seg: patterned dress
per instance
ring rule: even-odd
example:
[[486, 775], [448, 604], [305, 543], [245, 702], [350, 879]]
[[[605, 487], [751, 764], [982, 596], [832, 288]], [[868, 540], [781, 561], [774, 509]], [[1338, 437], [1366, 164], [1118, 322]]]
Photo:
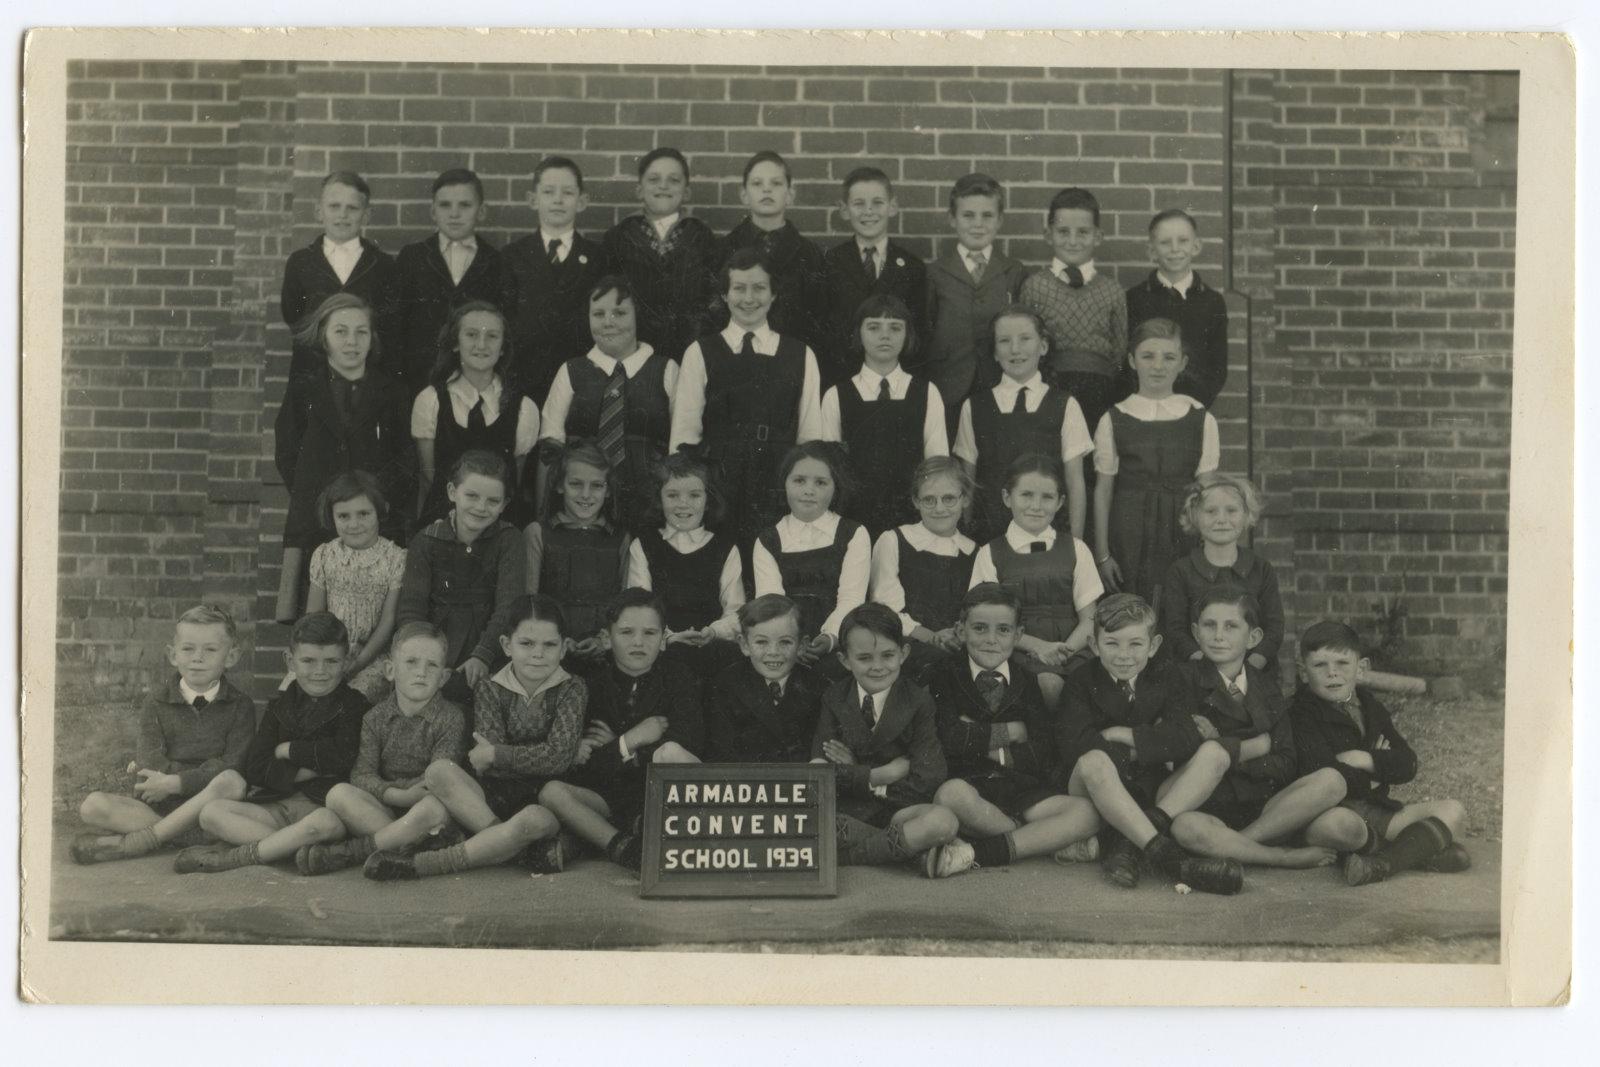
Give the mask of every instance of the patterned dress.
[[[353, 652], [370, 638], [381, 616], [383, 606], [390, 593], [399, 588], [404, 571], [405, 551], [388, 539], [381, 537], [367, 549], [353, 550], [337, 539], [315, 548], [310, 563], [310, 581], [326, 591], [327, 609], [342, 621], [348, 630]], [[349, 685], [375, 702], [388, 687], [382, 671], [386, 654], [380, 656], [349, 680]]]

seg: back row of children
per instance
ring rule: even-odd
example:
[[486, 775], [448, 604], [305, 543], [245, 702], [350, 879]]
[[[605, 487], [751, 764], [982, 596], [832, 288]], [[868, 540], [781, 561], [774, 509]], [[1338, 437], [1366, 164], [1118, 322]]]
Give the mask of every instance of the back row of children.
[[374, 881], [408, 880], [510, 862], [540, 872], [558, 872], [586, 848], [638, 871], [645, 774], [651, 763], [806, 761], [830, 764], [837, 778], [839, 859], [845, 864], [916, 864], [931, 878], [1051, 854], [1062, 864], [1098, 859], [1113, 884], [1132, 889], [1146, 870], [1203, 892], [1238, 893], [1243, 863], [1309, 869], [1342, 860], [1345, 882], [1362, 886], [1410, 869], [1460, 871], [1471, 861], [1457, 842], [1463, 809], [1453, 800], [1403, 804], [1387, 792], [1415, 776], [1418, 761], [1381, 704], [1358, 686], [1366, 666], [1356, 634], [1341, 623], [1308, 626], [1300, 641], [1301, 689], [1286, 703], [1272, 676], [1247, 662], [1262, 635], [1255, 598], [1237, 586], [1213, 586], [1199, 601], [1191, 628], [1202, 658], [1181, 664], [1152, 659], [1162, 642], [1151, 606], [1129, 593], [1100, 601], [1091, 620], [1092, 661], [1071, 676], [1059, 710], [1051, 711], [1017, 645], [1026, 628], [1018, 596], [989, 581], [963, 595], [952, 650], [936, 662], [925, 687], [904, 676], [908, 642], [897, 614], [879, 603], [853, 608], [840, 623], [842, 678], [830, 685], [802, 662], [801, 607], [781, 594], [757, 597], [738, 612], [740, 659], [703, 684], [685, 665], [663, 656], [667, 613], [657, 593], [630, 588], [608, 603], [603, 618], [604, 665], [578, 678], [561, 666], [572, 640], [559, 605], [543, 595], [518, 598], [497, 637], [508, 664], [475, 685], [466, 709], [443, 696], [449, 660], [445, 633], [425, 621], [401, 626], [384, 665], [394, 689], [375, 707], [344, 682], [349, 632], [330, 612], [312, 612], [295, 625], [286, 657], [295, 674], [256, 727], [253, 703], [223, 677], [240, 655], [232, 619], [214, 607], [195, 608], [180, 617], [167, 655], [177, 673], [150, 695], [142, 712], [131, 796], [93, 792], [79, 811], [92, 830], [73, 841], [72, 855], [84, 864], [145, 855], [201, 830], [223, 842], [183, 848], [174, 861], [181, 874], [291, 861], [306, 876], [357, 866]]

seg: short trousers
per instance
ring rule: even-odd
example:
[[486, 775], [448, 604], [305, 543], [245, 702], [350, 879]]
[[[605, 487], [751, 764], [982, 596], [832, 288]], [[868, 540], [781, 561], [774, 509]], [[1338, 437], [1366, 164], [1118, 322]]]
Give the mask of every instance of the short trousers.
[[1240, 783], [1232, 775], [1223, 777], [1209, 798], [1196, 810], [1218, 819], [1233, 830], [1239, 830], [1253, 823], [1260, 815], [1269, 797], [1249, 783]]
[[1061, 794], [1062, 790], [1046, 785], [1038, 785], [1016, 775], [997, 775], [984, 777], [973, 777], [964, 779], [978, 792], [980, 797], [996, 807], [1019, 824], [1023, 822], [1023, 813], [1044, 799]]
[[539, 792], [551, 779], [541, 777], [529, 778], [512, 778], [482, 777], [476, 779], [485, 796], [486, 804], [498, 819], [507, 820], [526, 807], [537, 804]]
[[1365, 854], [1377, 850], [1387, 839], [1387, 832], [1399, 808], [1386, 806], [1380, 802], [1364, 799], [1347, 799], [1338, 806], [1354, 812], [1361, 817], [1368, 829], [1368, 838], [1359, 851]]
[[301, 793], [296, 793], [286, 797], [270, 800], [251, 801], [251, 803], [272, 815], [276, 828], [282, 829], [300, 821], [322, 806]]
[[179, 795], [172, 795], [156, 801], [144, 801], [158, 816], [165, 817], [173, 812], [190, 798]]
[[893, 816], [903, 806], [875, 796], [861, 797], [842, 797], [837, 800], [836, 809], [839, 815], [847, 816], [873, 827], [880, 829], [889, 826]]

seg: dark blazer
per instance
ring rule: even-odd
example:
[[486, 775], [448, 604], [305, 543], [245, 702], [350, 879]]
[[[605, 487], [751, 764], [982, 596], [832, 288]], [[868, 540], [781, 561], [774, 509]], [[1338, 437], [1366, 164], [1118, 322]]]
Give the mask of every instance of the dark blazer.
[[747, 659], [729, 666], [712, 680], [707, 696], [705, 722], [706, 761], [711, 762], [807, 762], [809, 755], [826, 680], [810, 667], [797, 666], [785, 683], [782, 700], [774, 705], [765, 681]]
[[1068, 777], [1079, 759], [1092, 750], [1105, 751], [1119, 761], [1127, 759], [1127, 747], [1101, 738], [1100, 731], [1111, 726], [1131, 726], [1134, 738], [1133, 762], [1144, 771], [1153, 773], [1192, 757], [1202, 739], [1192, 717], [1199, 711], [1199, 702], [1189, 678], [1174, 665], [1153, 660], [1135, 680], [1131, 702], [1097, 659], [1068, 675], [1062, 693], [1057, 736], [1064, 774]]
[[885, 260], [876, 279], [868, 278], [856, 240], [852, 238], [831, 248], [823, 256], [826, 291], [826, 333], [821, 349], [815, 349], [818, 359], [833, 368], [835, 383], [850, 377], [860, 368], [852, 334], [857, 310], [862, 302], [874, 295], [893, 295], [905, 302], [912, 315], [912, 330], [922, 343], [918, 349], [902, 352], [901, 362], [909, 367], [921, 363], [920, 352], [927, 342], [927, 271], [923, 260], [892, 240], [886, 245]]
[[[280, 298], [280, 312], [283, 320], [292, 331], [297, 323], [329, 297], [342, 292], [359, 296], [373, 308], [375, 321], [391, 301], [390, 290], [394, 282], [395, 259], [368, 238], [360, 238], [361, 253], [347, 280], [342, 283], [322, 252], [323, 236], [319, 234], [310, 244], [291, 253], [286, 262]], [[313, 370], [322, 359], [314, 350], [295, 345], [291, 373]]]
[[635, 289], [638, 337], [668, 359], [679, 361], [688, 345], [704, 333], [718, 314], [726, 314], [725, 305], [715, 291], [720, 243], [705, 221], [683, 215], [670, 231], [665, 245], [657, 245], [653, 225], [642, 214], [623, 218], [606, 233], [602, 241], [609, 267], [627, 276]]
[[[1175, 391], [1190, 395], [1209, 408], [1225, 384], [1228, 368], [1228, 314], [1224, 296], [1204, 282], [1197, 271], [1186, 297], [1160, 282], [1158, 271], [1152, 270], [1147, 278], [1126, 291], [1129, 334], [1145, 320], [1158, 317], [1170, 319], [1179, 325], [1189, 361], [1174, 386]], [[1137, 381], [1124, 365], [1124, 389], [1136, 392]]]
[[[803, 340], [822, 361], [820, 349], [825, 334], [826, 302], [823, 255], [819, 247], [789, 222], [776, 231], [762, 231], [747, 217], [720, 241], [716, 267], [737, 251], [751, 247], [759, 247], [772, 265], [774, 301], [769, 318], [769, 325], [775, 332]], [[719, 301], [715, 316], [707, 323], [710, 329], [719, 330], [726, 326], [730, 318], [727, 307]], [[825, 366], [819, 362], [824, 388], [830, 383]]]
[[[1318, 697], [1302, 684], [1290, 702], [1289, 715], [1294, 733], [1298, 773], [1303, 776], [1324, 767], [1333, 767], [1344, 776], [1347, 786], [1346, 798], [1364, 800], [1397, 810], [1403, 804], [1388, 797], [1389, 786], [1410, 782], [1419, 770], [1416, 753], [1398, 731], [1387, 708], [1369, 690], [1356, 690], [1365, 726], [1360, 732], [1342, 708]], [[1375, 771], [1367, 772], [1337, 761], [1338, 753], [1355, 750], [1371, 753]], [[1380, 739], [1387, 739], [1387, 748], [1376, 748]]]
[[[1220, 735], [1218, 741], [1230, 756], [1230, 775], [1247, 781], [1255, 795], [1265, 798], [1289, 784], [1297, 777], [1294, 739], [1286, 700], [1272, 675], [1245, 664], [1246, 692], [1242, 706], [1231, 699], [1220, 674], [1208, 660], [1188, 662], [1183, 666], [1199, 699], [1199, 713], [1216, 727]], [[1269, 735], [1271, 747], [1267, 755], [1247, 760], [1240, 760], [1240, 743], [1262, 734]]]
[[437, 357], [439, 337], [454, 307], [471, 300], [485, 300], [499, 307], [509, 320], [515, 320], [516, 292], [500, 251], [479, 233], [476, 254], [459, 284], [455, 283], [439, 247], [439, 234], [435, 232], [403, 248], [397, 256], [390, 303], [380, 328], [385, 338], [393, 341], [392, 350], [385, 351], [384, 364], [390, 373], [401, 380], [411, 397], [426, 387]]
[[558, 368], [566, 360], [586, 354], [593, 345], [588, 318], [588, 293], [609, 270], [601, 244], [575, 232], [566, 260], [552, 265], [536, 231], [509, 244], [502, 253], [515, 295], [515, 313], [511, 323], [512, 355], [509, 374], [538, 405], [542, 405]]
[[644, 719], [658, 715], [668, 717], [669, 725], [660, 742], [633, 750], [636, 758], [625, 764], [617, 741], [594, 750], [584, 767], [574, 769], [576, 782], [601, 786], [621, 778], [634, 777], [642, 782], [653, 752], [661, 744], [672, 741], [698, 756], [703, 747], [702, 693], [699, 681], [678, 660], [658, 659], [654, 667], [640, 678], [632, 701], [628, 698], [634, 679], [617, 671], [610, 661], [586, 677], [590, 697], [585, 720], [605, 722], [619, 737]]
[[930, 329], [929, 343], [922, 348], [922, 370], [939, 388], [948, 412], [958, 416], [961, 404], [978, 384], [998, 380], [998, 372], [992, 363], [993, 343], [992, 318], [1016, 297], [1029, 271], [1027, 267], [992, 247], [982, 282], [975, 284], [957, 249], [953, 246], [927, 266], [926, 313]]
[[[280, 797], [300, 793], [321, 804], [331, 786], [349, 779], [359, 748], [362, 721], [370, 702], [361, 694], [342, 682], [331, 694], [313, 699], [293, 682], [288, 688], [276, 694], [269, 702], [245, 756], [243, 770], [245, 781], [265, 794]], [[290, 743], [288, 758], [276, 757], [275, 750], [283, 742]], [[303, 769], [315, 771], [315, 777], [297, 782], [296, 775]]]
[[[948, 760], [950, 777], [971, 778], [1006, 776], [1023, 777], [1036, 787], [1058, 780], [1054, 715], [1046, 709], [1036, 676], [1025, 667], [1021, 658], [1014, 655], [1008, 665], [1009, 681], [999, 707], [992, 711], [978, 689], [965, 650], [943, 656], [927, 675], [927, 686], [935, 705], [939, 736]], [[1024, 722], [1028, 736], [1026, 741], [1009, 741], [1004, 726], [1012, 721]], [[1003, 767], [990, 756], [992, 749], [1006, 749], [1009, 762]]]
[[910, 760], [910, 774], [887, 788], [887, 801], [898, 808], [930, 801], [936, 788], [948, 778], [946, 759], [937, 734], [935, 708], [925, 689], [901, 676], [883, 696], [886, 702], [875, 728], [868, 728], [856, 696], [856, 684], [853, 678], [841, 679], [830, 686], [824, 694], [812, 748], [812, 758], [822, 758], [824, 741], [838, 739], [849, 748], [856, 762], [849, 765], [835, 765], [839, 796], [876, 799], [869, 784], [870, 770], [903, 756]]

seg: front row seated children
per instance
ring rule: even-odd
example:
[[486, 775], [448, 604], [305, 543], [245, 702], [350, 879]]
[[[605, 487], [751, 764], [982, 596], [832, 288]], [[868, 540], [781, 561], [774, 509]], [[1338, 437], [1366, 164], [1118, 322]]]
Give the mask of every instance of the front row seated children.
[[439, 760], [459, 760], [464, 753], [464, 720], [462, 710], [443, 697], [449, 642], [444, 632], [429, 622], [405, 622], [396, 633], [385, 669], [394, 685], [392, 693], [363, 716], [358, 753], [348, 781], [328, 788], [325, 806], [337, 816], [347, 837], [337, 842], [302, 845], [295, 853], [295, 866], [302, 875], [319, 875], [362, 864], [378, 853], [418, 847], [426, 842], [436, 848], [460, 840], [443, 803], [431, 794], [424, 777], [428, 766]]
[[423, 776], [427, 788], [468, 836], [465, 841], [427, 852], [379, 851], [368, 860], [363, 873], [374, 880], [414, 879], [512, 862], [543, 874], [562, 871], [569, 843], [560, 836], [556, 817], [536, 801], [546, 782], [567, 770], [578, 748], [588, 691], [585, 682], [563, 671], [560, 663], [569, 643], [560, 606], [546, 596], [521, 597], [512, 608], [510, 633], [499, 638], [510, 662], [475, 688], [473, 744], [466, 754], [471, 773], [451, 758], [430, 762]]
[[958, 629], [963, 646], [934, 667], [927, 680], [951, 777], [934, 793], [935, 801], [956, 813], [977, 867], [1002, 866], [1030, 856], [1046, 854], [1092, 838], [1101, 823], [1092, 803], [1084, 797], [1065, 795], [1057, 782], [1053, 710], [1046, 706], [1037, 678], [1013, 654], [1020, 631], [1020, 603], [1015, 593], [993, 582], [972, 587], [963, 601]]
[[1413, 780], [1419, 765], [1414, 751], [1395, 727], [1389, 711], [1371, 692], [1358, 687], [1369, 667], [1357, 633], [1345, 624], [1323, 621], [1310, 626], [1300, 637], [1300, 687], [1289, 706], [1301, 774], [1331, 767], [1342, 776], [1347, 788], [1342, 802], [1313, 821], [1306, 829], [1306, 842], [1346, 852], [1343, 871], [1347, 885], [1356, 886], [1379, 881], [1406, 870], [1419, 869], [1442, 873], [1460, 872], [1470, 866], [1470, 856], [1458, 841], [1464, 817], [1463, 805], [1454, 799], [1407, 803], [1389, 797], [1389, 787]]
[[325, 526], [336, 534], [336, 539], [318, 546], [311, 555], [307, 613], [330, 612], [345, 626], [350, 646], [343, 670], [350, 686], [370, 700], [380, 697], [386, 685], [381, 662], [393, 633], [407, 552], [379, 533], [389, 505], [375, 476], [357, 469], [338, 476], [324, 490], [320, 507]]
[[1183, 663], [1200, 701], [1194, 721], [1204, 738], [1216, 740], [1227, 752], [1231, 764], [1214, 791], [1198, 809], [1178, 815], [1173, 822], [1173, 836], [1183, 847], [1202, 855], [1235, 859], [1245, 864], [1297, 868], [1327, 866], [1335, 861], [1335, 851], [1325, 846], [1289, 847], [1281, 844], [1334, 805], [1346, 794], [1341, 775], [1327, 767], [1297, 777], [1294, 741], [1286, 703], [1273, 675], [1246, 662], [1262, 635], [1256, 598], [1239, 586], [1218, 586], [1206, 592], [1198, 602], [1192, 632], [1205, 658]]
[[80, 816], [93, 832], [78, 834], [70, 847], [74, 860], [83, 864], [137, 857], [161, 848], [197, 826], [203, 806], [214, 799], [242, 799], [244, 782], [234, 771], [241, 765], [256, 723], [253, 701], [223, 676], [241, 657], [236, 625], [228, 612], [207, 604], [185, 610], [176, 623], [166, 656], [177, 674], [149, 693], [142, 705], [133, 763], [129, 767], [132, 796], [101, 791], [90, 792], [80, 806]]
[[1109, 847], [1100, 850], [1103, 867], [1113, 883], [1127, 889], [1138, 885], [1142, 859], [1165, 879], [1205, 892], [1232, 894], [1243, 888], [1242, 869], [1236, 860], [1192, 857], [1170, 836], [1173, 818], [1199, 807], [1213, 792], [1232, 763], [1227, 751], [1217, 740], [1203, 740], [1193, 718], [1197, 704], [1191, 683], [1175, 664], [1151, 659], [1160, 646], [1155, 614], [1148, 604], [1130, 593], [1107, 596], [1095, 609], [1093, 641], [1097, 660], [1070, 675], [1063, 690], [1057, 737], [1070, 796], [1088, 797], [1108, 827]]
[[216, 872], [291, 859], [302, 846], [341, 840], [345, 831], [338, 817], [322, 806], [330, 788], [346, 780], [356, 759], [367, 699], [345, 682], [349, 642], [346, 626], [332, 613], [317, 611], [302, 617], [293, 627], [285, 657], [293, 681], [270, 701], [245, 755], [242, 779], [235, 770], [224, 770], [219, 777], [232, 779], [230, 792], [242, 797], [252, 788], [248, 802], [231, 796], [210, 800], [199, 814], [200, 827], [226, 844], [186, 848], [177, 854], [174, 866], [179, 873]]
[[665, 640], [665, 610], [657, 593], [629, 588], [613, 599], [606, 611], [603, 644], [609, 661], [589, 676], [588, 726], [578, 744], [571, 768], [538, 792], [538, 803], [555, 815], [563, 827], [619, 865], [637, 872], [643, 859], [640, 826], [644, 805], [646, 772], [650, 763], [695, 763], [702, 745], [701, 685], [681, 662], [660, 659]]
[[[933, 801], [934, 792], [946, 777], [946, 762], [937, 731], [933, 704], [925, 689], [900, 676], [908, 652], [898, 616], [884, 605], [868, 603], [851, 610], [840, 624], [842, 658], [850, 676], [834, 683], [824, 693], [812, 746], [812, 762], [832, 763], [836, 776], [840, 863], [887, 862], [921, 855], [923, 870], [930, 877], [947, 877], [971, 868], [974, 859], [971, 847], [958, 840], [959, 822], [954, 813]], [[889, 830], [888, 838], [871, 831]]]
[[998, 582], [1016, 593], [1021, 603], [1021, 634], [1016, 645], [1027, 655], [1026, 666], [1041, 676], [1041, 686], [1048, 704], [1056, 706], [1061, 690], [1060, 678], [1082, 664], [1094, 629], [1095, 605], [1104, 590], [1088, 547], [1078, 538], [1059, 531], [1051, 524], [1063, 501], [1060, 468], [1050, 456], [1035, 453], [1019, 456], [1006, 471], [1002, 497], [1013, 518], [1003, 534], [977, 550], [970, 583]]
[[592, 441], [573, 441], [560, 448], [540, 511], [541, 521], [525, 527], [526, 565], [529, 591], [546, 594], [562, 605], [578, 658], [589, 659], [601, 653], [599, 633], [607, 605], [622, 589], [631, 538], [614, 523], [615, 499], [611, 491], [613, 470], [603, 451]]
[[866, 600], [870, 577], [871, 542], [865, 528], [831, 510], [836, 497], [849, 495], [840, 489], [844, 468], [838, 444], [814, 440], [790, 449], [779, 472], [790, 513], [760, 532], [751, 553], [755, 595], [784, 594], [799, 605], [804, 646], [800, 658], [809, 665], [823, 662], [825, 672], [837, 677], [837, 669], [828, 665], [827, 655], [840, 647], [840, 622], [848, 612]]

